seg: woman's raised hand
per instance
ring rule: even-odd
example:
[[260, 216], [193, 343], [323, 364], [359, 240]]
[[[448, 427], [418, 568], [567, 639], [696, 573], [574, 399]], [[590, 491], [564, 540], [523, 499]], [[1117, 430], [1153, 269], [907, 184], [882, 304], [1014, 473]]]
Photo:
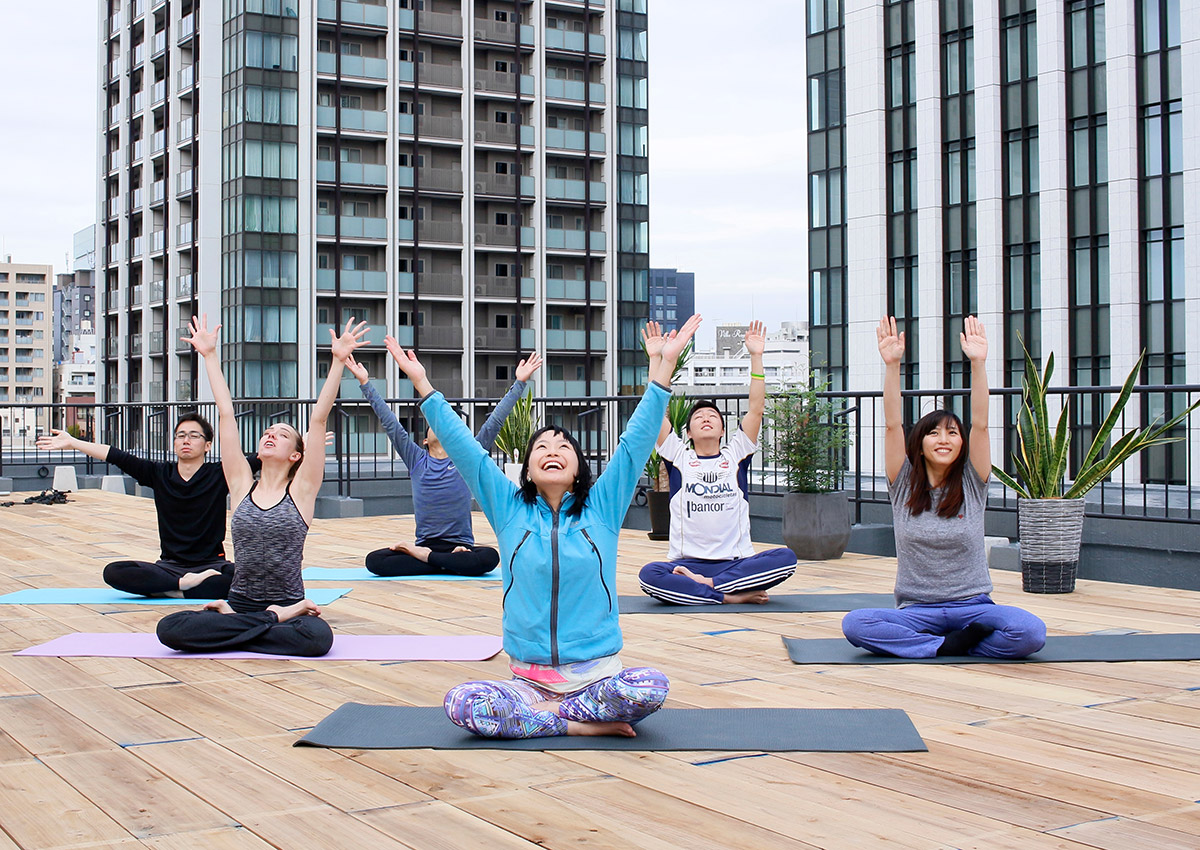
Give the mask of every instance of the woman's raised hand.
[[369, 376], [367, 369], [354, 358], [352, 354], [343, 361], [346, 367], [360, 383], [364, 384], [368, 382]]
[[964, 321], [964, 329], [960, 336], [960, 342], [963, 353], [971, 362], [985, 361], [988, 353], [988, 343], [984, 326], [975, 316], [967, 316]]
[[206, 357], [216, 351], [218, 340], [218, 335], [221, 325], [217, 325], [210, 331], [207, 327], [207, 313], [199, 317], [193, 316], [189, 322], [188, 329], [190, 336], [181, 338], [181, 341], [191, 344], [201, 357]]
[[642, 331], [642, 338], [644, 347], [648, 357], [651, 362], [662, 356], [662, 349], [665, 342], [666, 338], [663, 334], [660, 324], [656, 321], [648, 321]]
[[703, 320], [700, 314], [694, 314], [685, 322], [683, 326], [668, 336], [662, 346], [661, 355], [664, 360], [674, 365]]
[[415, 384], [426, 378], [426, 369], [419, 361], [414, 351], [403, 349], [394, 337], [389, 335], [385, 337], [385, 344], [389, 353], [396, 362], [402, 372]]
[[527, 382], [537, 370], [541, 367], [543, 362], [539, 353], [533, 352], [528, 358], [521, 360], [515, 370], [515, 379], [522, 382]]
[[368, 343], [363, 337], [368, 333], [369, 328], [366, 322], [360, 322], [355, 326], [353, 317], [347, 320], [343, 333], [336, 337], [334, 330], [330, 328], [332, 352], [334, 358], [345, 363], [347, 358], [351, 357], [356, 349]]
[[876, 328], [879, 352], [885, 364], [898, 364], [902, 360], [905, 348], [905, 336], [903, 332], [898, 333], [895, 317], [883, 317]]

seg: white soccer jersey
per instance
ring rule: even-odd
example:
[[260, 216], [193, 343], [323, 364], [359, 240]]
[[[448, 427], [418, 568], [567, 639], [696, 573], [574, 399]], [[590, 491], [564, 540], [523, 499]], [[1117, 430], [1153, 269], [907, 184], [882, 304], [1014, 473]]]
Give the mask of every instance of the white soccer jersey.
[[693, 558], [711, 560], [751, 557], [755, 553], [751, 543], [748, 480], [749, 466], [757, 445], [739, 428], [715, 456], [700, 456], [672, 431], [657, 449], [668, 470], [671, 518], [668, 559]]

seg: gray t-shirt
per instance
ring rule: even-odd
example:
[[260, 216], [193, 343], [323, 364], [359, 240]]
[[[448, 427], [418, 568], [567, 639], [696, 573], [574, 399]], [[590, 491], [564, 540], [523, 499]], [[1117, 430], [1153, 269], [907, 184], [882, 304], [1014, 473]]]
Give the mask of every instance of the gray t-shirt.
[[944, 518], [937, 515], [944, 488], [931, 489], [931, 508], [920, 515], [913, 515], [906, 506], [910, 489], [911, 463], [906, 459], [901, 470], [889, 487], [889, 494], [893, 509], [893, 520], [898, 569], [894, 591], [897, 607], [954, 601], [990, 593], [992, 588], [984, 547], [984, 512], [986, 507], [987, 487], [969, 461], [965, 466], [963, 474], [963, 504], [957, 518]]

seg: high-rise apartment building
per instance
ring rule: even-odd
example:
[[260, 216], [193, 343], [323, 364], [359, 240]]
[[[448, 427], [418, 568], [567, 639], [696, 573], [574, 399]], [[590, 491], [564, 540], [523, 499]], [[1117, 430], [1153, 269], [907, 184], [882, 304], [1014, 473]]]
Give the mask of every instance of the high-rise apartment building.
[[[908, 388], [963, 387], [969, 371], [956, 341], [965, 315], [978, 314], [990, 331], [992, 386], [1019, 386], [1023, 369], [1022, 339], [1036, 359], [1056, 355], [1058, 382], [1086, 386], [1119, 383], [1145, 349], [1142, 384], [1200, 383], [1200, 334], [1184, 335], [1200, 316], [1200, 205], [1185, 206], [1185, 196], [1200, 195], [1200, 162], [1184, 155], [1200, 138], [1194, 116], [1200, 113], [1200, 53], [1194, 5], [1168, 0], [992, 0], [808, 0], [810, 285], [813, 363], [840, 388], [874, 389], [882, 382], [873, 327], [884, 311], [897, 316], [908, 341], [901, 379]], [[1142, 474], [1152, 480], [1180, 480], [1188, 449], [1179, 444], [1146, 454]], [[1076, 450], [1083, 451], [1103, 414], [1098, 401], [1081, 403], [1075, 412]], [[1182, 393], [1149, 394], [1139, 412], [1143, 420], [1183, 404]], [[995, 412], [995, 425], [1015, 419], [1011, 402]], [[1012, 428], [997, 429], [1011, 445]]]
[[681, 272], [676, 269], [652, 268], [650, 272], [650, 319], [663, 323], [668, 328], [679, 328], [695, 311], [695, 274], [690, 272]]
[[204, 5], [192, 0], [108, 0], [100, 5], [102, 67], [98, 257], [105, 400], [188, 400], [207, 392], [191, 349], [177, 340], [194, 312], [221, 323], [226, 373], [235, 397], [311, 398], [323, 377], [330, 330], [352, 316], [371, 323], [370, 345], [359, 357], [388, 396], [409, 393], [386, 363], [385, 334], [419, 351], [438, 387], [451, 396], [498, 396], [509, 386], [518, 359], [536, 348], [547, 357], [538, 390], [552, 396], [593, 396], [633, 391], [646, 381], [637, 328], [648, 312], [646, 0], [380, 0], [225, 0]]
[[12, 263], [10, 257], [0, 264], [0, 433], [6, 447], [32, 445], [39, 427], [44, 429], [48, 421], [46, 411], [31, 407], [10, 407], [6, 405], [49, 405], [52, 401], [53, 360], [52, 355], [53, 333], [52, 315], [54, 274], [52, 266]]

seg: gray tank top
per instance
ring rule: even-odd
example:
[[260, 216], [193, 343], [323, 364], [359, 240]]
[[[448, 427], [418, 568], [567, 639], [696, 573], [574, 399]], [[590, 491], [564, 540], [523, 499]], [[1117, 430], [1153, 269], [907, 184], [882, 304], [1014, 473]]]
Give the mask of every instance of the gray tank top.
[[284, 497], [274, 506], [264, 509], [255, 504], [252, 497], [257, 481], [235, 510], [230, 521], [235, 559], [235, 571], [230, 594], [249, 601], [267, 604], [304, 599], [305, 592], [301, 574], [304, 546], [308, 527], [290, 496], [290, 486]]

